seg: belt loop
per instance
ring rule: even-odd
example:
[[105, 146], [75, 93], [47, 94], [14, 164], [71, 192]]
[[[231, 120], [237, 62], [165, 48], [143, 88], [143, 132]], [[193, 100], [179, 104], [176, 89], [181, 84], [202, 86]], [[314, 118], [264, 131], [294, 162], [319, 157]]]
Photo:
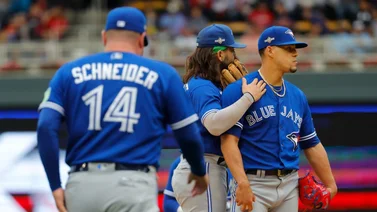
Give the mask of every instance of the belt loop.
[[265, 170], [261, 170], [260, 172], [260, 176], [261, 178], [265, 178], [266, 174]]
[[284, 173], [283, 175], [282, 170], [278, 169], [277, 172], [277, 176], [280, 177], [284, 176]]

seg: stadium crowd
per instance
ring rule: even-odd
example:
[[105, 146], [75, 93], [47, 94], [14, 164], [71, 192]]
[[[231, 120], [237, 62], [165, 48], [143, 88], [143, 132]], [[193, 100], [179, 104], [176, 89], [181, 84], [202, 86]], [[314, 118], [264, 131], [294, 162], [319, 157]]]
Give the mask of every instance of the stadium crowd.
[[[248, 44], [247, 52], [257, 54], [256, 43], [258, 37], [262, 30], [272, 25], [280, 25], [289, 27], [294, 31], [295, 35], [307, 38], [329, 37], [337, 53], [346, 54], [350, 52], [360, 54], [373, 52], [373, 38], [377, 36], [377, 8], [372, 0], [167, 0], [163, 1], [153, 0], [136, 1], [132, 0], [107, 0], [97, 8], [104, 11], [120, 5], [137, 7], [145, 12], [148, 20], [148, 35], [154, 40], [173, 40], [175, 48], [183, 49], [187, 48], [187, 51], [180, 51], [180, 54], [185, 54], [192, 49], [192, 45], [195, 41], [195, 36], [199, 30], [212, 23], [224, 23], [230, 26], [241, 42]], [[70, 27], [80, 24], [86, 24], [74, 19], [67, 18], [67, 11], [85, 10], [92, 7], [99, 1], [69, 0], [0, 0], [0, 43], [16, 43], [20, 41], [59, 40], [74, 36], [70, 34]]]

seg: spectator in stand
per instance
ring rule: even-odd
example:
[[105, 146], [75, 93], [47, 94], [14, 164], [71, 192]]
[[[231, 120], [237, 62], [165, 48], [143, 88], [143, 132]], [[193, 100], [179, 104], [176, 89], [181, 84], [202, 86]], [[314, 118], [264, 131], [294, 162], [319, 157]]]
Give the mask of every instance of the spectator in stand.
[[187, 8], [186, 10], [186, 14], [190, 14], [190, 12], [191, 8], [195, 7], [199, 7], [201, 8], [203, 13], [208, 19], [208, 20], [213, 21], [215, 15], [212, 9], [212, 4], [213, 0], [189, 0], [187, 1], [183, 1], [184, 3], [185, 8]]
[[227, 21], [227, 14], [226, 14], [228, 6], [228, 0], [217, 0], [212, 2], [211, 10], [213, 11], [214, 16], [212, 21], [218, 21], [216, 22], [223, 21]]
[[9, 4], [8, 0], [0, 0], [0, 29], [3, 28], [3, 25], [5, 21], [7, 13], [8, 13]]
[[51, 39], [58, 40], [62, 38], [64, 36], [68, 26], [68, 21], [64, 14], [64, 7], [62, 6], [55, 6], [50, 9], [44, 14], [43, 13], [41, 25], [38, 27], [37, 31], [39, 34], [43, 39]]
[[359, 10], [356, 15], [356, 21], [358, 21], [358, 23], [363, 24], [365, 27], [369, 27], [371, 24], [373, 17], [372, 12], [373, 14], [372, 8], [373, 8], [371, 4], [367, 1], [366, 0], [362, 0], [360, 1], [359, 2]]
[[225, 13], [226, 17], [228, 21], [245, 21], [248, 19], [244, 17], [243, 12], [243, 7], [247, 4], [246, 0], [228, 0], [227, 3], [228, 3], [227, 6]]
[[339, 20], [346, 20], [350, 21], [355, 19], [358, 11], [359, 10], [358, 1], [352, 0], [340, 0], [342, 1], [338, 4], [337, 4], [335, 8], [337, 12], [337, 16]]
[[152, 8], [146, 8], [145, 15], [147, 19], [147, 31], [148, 37], [153, 37], [158, 33], [157, 22], [157, 15], [156, 11]]
[[321, 25], [324, 30], [325, 28], [325, 23], [323, 14], [321, 13], [317, 10], [313, 8], [313, 2], [309, 2], [311, 3], [302, 3], [298, 5], [297, 6], [295, 10], [294, 17], [295, 15], [297, 21], [294, 26], [295, 32], [299, 34], [309, 34], [311, 30], [313, 24], [317, 24]]
[[283, 3], [281, 1], [277, 1], [276, 3], [275, 1], [274, 8], [275, 15], [274, 25], [284, 26], [290, 28], [291, 28], [292, 22], [291, 18], [289, 17], [289, 13], [286, 8], [285, 8]]
[[327, 45], [331, 44], [334, 47], [331, 49], [328, 50], [333, 50], [337, 53], [341, 55], [345, 55], [352, 52], [352, 49], [354, 45], [353, 39], [351, 39], [351, 37], [350, 33], [352, 29], [352, 25], [350, 24], [348, 20], [343, 20], [339, 21], [339, 26], [337, 32], [333, 35], [332, 35], [330, 40], [327, 40], [328, 44]]
[[10, 20], [9, 24], [0, 32], [0, 42], [14, 42], [19, 41], [22, 35], [22, 28], [25, 26], [26, 22], [26, 17], [24, 13], [21, 13], [14, 15]]
[[168, 4], [167, 9], [167, 13], [163, 14], [160, 19], [159, 24], [161, 30], [166, 31], [167, 31], [170, 36], [174, 37], [180, 34], [182, 30], [185, 26], [187, 21], [187, 19], [181, 10], [181, 5], [179, 1], [177, 0], [171, 0]]
[[352, 49], [352, 52], [357, 54], [359, 55], [367, 53], [372, 51], [374, 47], [372, 38], [368, 31], [368, 29], [364, 22], [360, 20], [353, 22], [352, 38], [354, 39], [354, 44], [355, 44]]
[[198, 34], [200, 30], [204, 28], [208, 25], [208, 21], [206, 17], [204, 16], [200, 7], [196, 6], [192, 8], [190, 12], [190, 16], [187, 23], [187, 28], [191, 30], [192, 34], [194, 35]]
[[371, 32], [375, 38], [376, 36], [377, 38], [377, 8], [373, 8], [372, 14], [373, 18], [371, 24]]
[[31, 0], [8, 0], [10, 4], [8, 10], [9, 14], [15, 14], [24, 13], [28, 12], [31, 2]]
[[248, 16], [248, 18], [249, 22], [254, 24], [259, 28], [267, 28], [270, 26], [272, 26], [274, 19], [274, 15], [273, 13], [268, 6], [266, 2], [261, 2], [263, 1], [256, 3], [256, 6]]
[[29, 39], [33, 40], [40, 39], [41, 37], [38, 32], [37, 30], [41, 23], [43, 12], [41, 5], [37, 3], [34, 3], [30, 8], [28, 15], [28, 23], [27, 23], [29, 34], [28, 32], [29, 38]]

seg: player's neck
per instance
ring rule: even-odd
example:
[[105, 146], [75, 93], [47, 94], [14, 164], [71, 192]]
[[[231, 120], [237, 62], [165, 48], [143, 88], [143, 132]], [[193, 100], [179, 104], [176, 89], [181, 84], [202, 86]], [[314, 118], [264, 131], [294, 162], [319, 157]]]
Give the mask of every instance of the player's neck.
[[138, 51], [135, 45], [133, 45], [123, 42], [110, 42], [106, 44], [104, 51], [107, 52], [126, 52], [139, 55]]
[[260, 73], [267, 82], [265, 82], [273, 86], [282, 86], [283, 82], [283, 73], [278, 70], [277, 68], [270, 65], [262, 64], [262, 65], [259, 71], [260, 71]]

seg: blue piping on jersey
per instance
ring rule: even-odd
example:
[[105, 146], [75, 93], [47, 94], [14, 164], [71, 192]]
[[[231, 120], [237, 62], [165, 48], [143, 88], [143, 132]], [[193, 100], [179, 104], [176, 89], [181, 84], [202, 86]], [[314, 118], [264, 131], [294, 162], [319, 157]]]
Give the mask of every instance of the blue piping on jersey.
[[312, 114], [322, 114], [341, 113], [377, 113], [377, 105], [315, 105], [311, 105], [310, 107]]
[[[311, 105], [310, 107], [312, 114], [321, 114], [342, 113], [377, 113], [377, 105]], [[39, 116], [38, 111], [34, 110], [0, 110], [0, 119], [38, 119]]]

